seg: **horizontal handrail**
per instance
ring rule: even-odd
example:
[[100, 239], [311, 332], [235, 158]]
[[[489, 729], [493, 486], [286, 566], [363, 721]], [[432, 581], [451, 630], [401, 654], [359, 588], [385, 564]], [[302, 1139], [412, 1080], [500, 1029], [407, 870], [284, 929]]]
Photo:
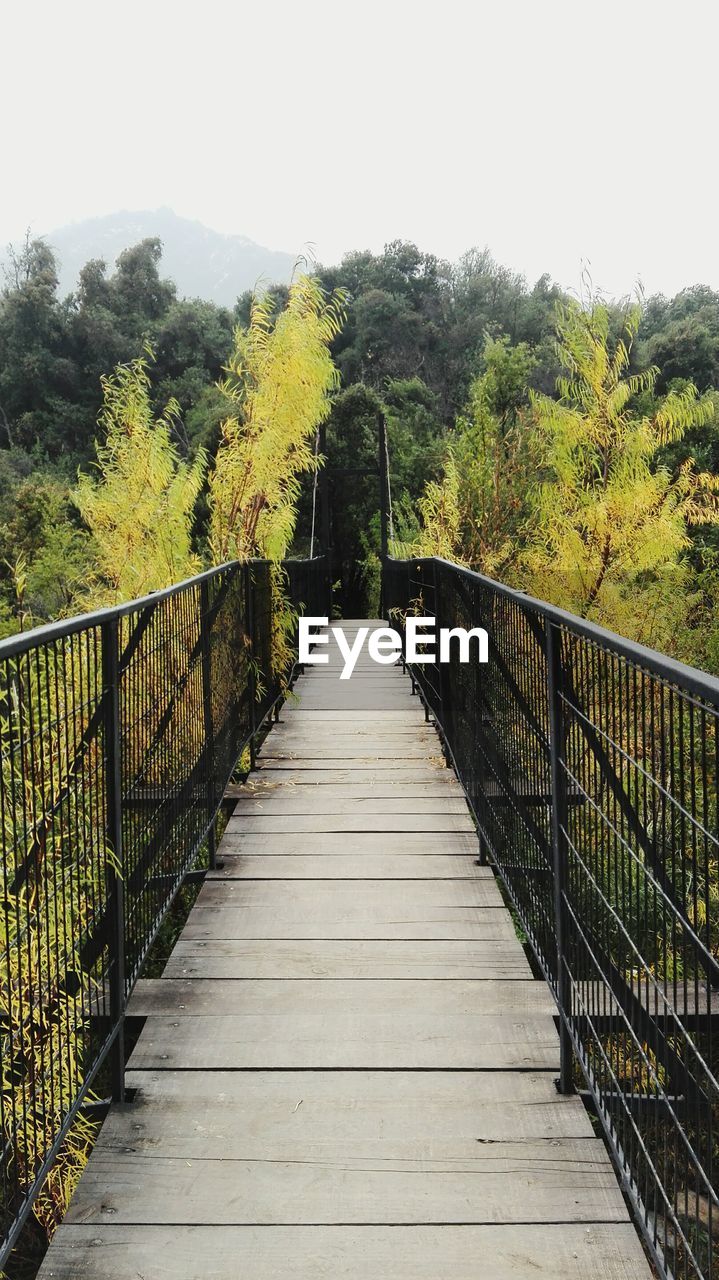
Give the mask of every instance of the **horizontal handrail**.
[[719, 708], [719, 678], [612, 631], [595, 622], [581, 617], [520, 590], [497, 581], [466, 566], [458, 565], [439, 557], [427, 557], [403, 561], [388, 557], [387, 564], [444, 565], [459, 577], [476, 584], [482, 584], [496, 594], [521, 604], [523, 608], [570, 630], [575, 634], [596, 642], [653, 673], [683, 686], [689, 691], [707, 699]]
[[[230, 561], [177, 583], [129, 601], [46, 623], [0, 640], [0, 661], [38, 647], [76, 634], [84, 630], [127, 617], [149, 605], [155, 605], [193, 589], [202, 582], [211, 581], [224, 573], [239, 569], [239, 561]], [[252, 564], [267, 564], [267, 561], [253, 561]]]

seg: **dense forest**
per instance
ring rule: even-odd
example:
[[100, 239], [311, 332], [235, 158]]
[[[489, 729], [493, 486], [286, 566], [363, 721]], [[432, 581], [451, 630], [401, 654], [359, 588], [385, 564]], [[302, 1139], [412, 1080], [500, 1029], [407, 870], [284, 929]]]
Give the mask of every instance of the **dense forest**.
[[[395, 549], [437, 550], [712, 668], [719, 669], [719, 639], [712, 620], [719, 544], [714, 480], [719, 470], [719, 294], [700, 285], [638, 305], [598, 300], [585, 280], [579, 300], [568, 297], [544, 275], [534, 285], [476, 249], [453, 265], [396, 241], [379, 254], [352, 252], [335, 268], [316, 267], [313, 278], [325, 295], [343, 300], [328, 340], [335, 367], [325, 449], [330, 475], [331, 528], [338, 609], [355, 616], [375, 607], [379, 537], [376, 420], [380, 409], [387, 415]], [[147, 440], [159, 431], [186, 481], [191, 548], [197, 563], [213, 549], [209, 512], [223, 422], [243, 405], [232, 404], [232, 366], [240, 334], [251, 333], [252, 294], [241, 296], [232, 312], [200, 299], [182, 299], [161, 270], [162, 244], [151, 238], [122, 253], [112, 274], [101, 260], [86, 263], [74, 294], [59, 297], [57, 263], [45, 242], [29, 240], [11, 256], [0, 304], [0, 604], [2, 633], [66, 612], [88, 596], [87, 583], [97, 579], [88, 498], [116, 412], [125, 412], [113, 370], [133, 369], [144, 385]], [[311, 457], [291, 482], [299, 515], [290, 540], [300, 555], [308, 552], [314, 493]], [[268, 332], [285, 312], [290, 291], [280, 285], [263, 295], [260, 328]], [[311, 449], [316, 414], [303, 443]]]

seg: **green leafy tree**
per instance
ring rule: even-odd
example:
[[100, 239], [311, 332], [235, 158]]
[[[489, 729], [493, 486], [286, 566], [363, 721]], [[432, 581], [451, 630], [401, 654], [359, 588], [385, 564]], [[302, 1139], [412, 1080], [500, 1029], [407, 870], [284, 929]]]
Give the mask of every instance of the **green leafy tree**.
[[57, 274], [54, 254], [42, 240], [27, 240], [20, 253], [11, 253], [10, 268], [6, 272], [6, 285], [0, 300], [0, 442], [42, 455], [56, 456], [61, 452], [70, 427], [71, 405], [77, 386], [78, 371], [64, 342], [65, 311], [57, 296]]
[[367, 578], [368, 557], [379, 550], [380, 541], [379, 526], [378, 437], [377, 422], [382, 403], [377, 392], [363, 383], [347, 386], [334, 397], [327, 425], [327, 463], [333, 470], [329, 487], [333, 568], [333, 578], [337, 586], [336, 603], [345, 617], [362, 616], [368, 607]]
[[719, 386], [719, 293], [704, 286], [697, 285], [682, 291], [669, 301], [661, 296], [651, 297], [644, 310], [638, 334], [640, 354], [644, 362], [656, 365], [660, 370], [657, 380], [657, 389], [665, 392], [676, 378], [691, 381], [701, 390]]
[[207, 388], [214, 385], [221, 376], [233, 343], [233, 323], [229, 311], [198, 299], [173, 301], [155, 328], [153, 340], [155, 359], [152, 372], [156, 398], [162, 403], [170, 399], [176, 400], [184, 414], [198, 404]]
[[516, 570], [516, 549], [520, 528], [527, 515], [528, 490], [534, 479], [534, 465], [529, 455], [527, 414], [528, 382], [536, 362], [527, 344], [510, 345], [508, 339], [486, 339], [482, 358], [483, 372], [471, 383], [469, 403], [447, 439], [441, 473], [426, 482], [418, 506], [420, 532], [414, 542], [408, 532], [404, 533], [413, 549], [428, 554], [440, 554], [431, 548], [441, 546], [441, 555], [468, 563], [488, 574], [511, 579]]
[[2, 503], [4, 517], [0, 522], [0, 599], [3, 605], [3, 634], [9, 634], [63, 615], [70, 610], [74, 595], [87, 569], [88, 561], [87, 539], [73, 515], [68, 485], [49, 474], [37, 472], [13, 484], [8, 499]]
[[441, 417], [438, 398], [422, 379], [416, 377], [408, 379], [392, 379], [387, 381], [382, 393], [382, 402], [387, 422], [389, 455], [391, 466], [392, 493], [397, 499], [405, 492], [412, 496], [422, 491], [423, 486], [439, 472], [444, 446], [445, 432]]

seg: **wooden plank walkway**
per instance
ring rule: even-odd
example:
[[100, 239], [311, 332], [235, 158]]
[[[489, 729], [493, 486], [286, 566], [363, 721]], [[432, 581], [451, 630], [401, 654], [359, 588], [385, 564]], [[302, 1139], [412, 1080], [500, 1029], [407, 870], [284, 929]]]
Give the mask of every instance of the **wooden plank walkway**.
[[307, 673], [262, 750], [260, 769], [241, 791], [219, 851], [224, 866], [208, 876], [162, 979], [139, 983], [130, 1012], [147, 1018], [127, 1074], [137, 1099], [111, 1111], [68, 1214], [41, 1268], [41, 1280], [337, 1280], [504, 1280], [544, 1276], [553, 1280], [644, 1280], [650, 1273], [605, 1151], [578, 1100], [557, 1095], [558, 1046], [549, 991], [533, 978], [490, 870], [474, 866], [476, 840], [461, 790], [439, 754], [437, 740], [400, 670], [361, 662], [349, 682], [340, 682], [337, 659]]

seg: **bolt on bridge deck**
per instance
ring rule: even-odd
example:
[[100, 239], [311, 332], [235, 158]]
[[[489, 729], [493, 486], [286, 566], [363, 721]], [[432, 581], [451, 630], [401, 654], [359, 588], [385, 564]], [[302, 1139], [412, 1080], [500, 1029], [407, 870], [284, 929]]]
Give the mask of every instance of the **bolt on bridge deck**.
[[351, 681], [339, 681], [339, 654], [304, 675], [261, 751], [260, 767], [243, 789], [219, 849], [219, 869], [209, 873], [162, 978], [138, 983], [129, 1013], [147, 1018], [127, 1072], [136, 1100], [110, 1112], [77, 1193], [40, 1272], [41, 1280], [246, 1280], [344, 1278], [352, 1280], [489, 1280], [546, 1275], [557, 1280], [636, 1280], [650, 1273], [606, 1152], [578, 1097], [560, 1097], [554, 1086], [560, 1056], [551, 995], [530, 969], [490, 869], [476, 866], [477, 841], [463, 794], [401, 670], [361, 659]]

